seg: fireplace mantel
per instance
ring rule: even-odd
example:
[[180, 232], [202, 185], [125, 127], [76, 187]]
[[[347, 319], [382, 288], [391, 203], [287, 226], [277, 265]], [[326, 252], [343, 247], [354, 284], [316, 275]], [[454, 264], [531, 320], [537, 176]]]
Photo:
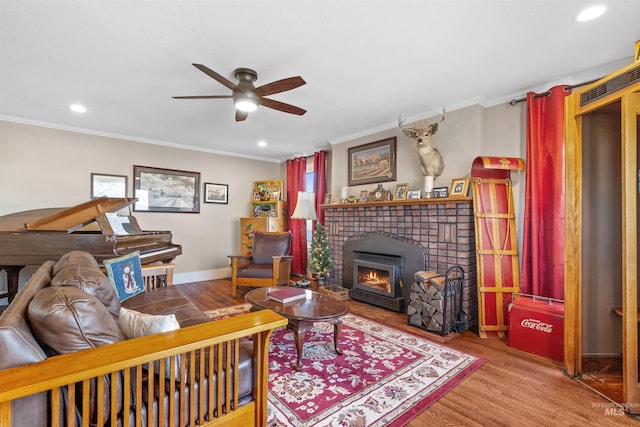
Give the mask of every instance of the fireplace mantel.
[[[412, 199], [375, 202], [363, 202], [320, 205], [325, 214], [324, 222], [334, 263], [334, 268], [327, 283], [349, 286], [344, 277], [350, 277], [351, 267], [345, 264], [345, 247], [350, 242], [372, 236], [385, 236], [420, 248], [423, 253], [426, 269], [443, 274], [453, 265], [460, 265], [465, 273], [463, 297], [463, 310], [468, 317], [470, 327], [477, 325], [477, 308], [475, 234], [473, 207], [473, 199], [469, 197], [451, 198]], [[407, 287], [414, 275], [407, 272]]]
[[372, 206], [390, 206], [419, 205], [459, 203], [468, 203], [472, 201], [471, 197], [455, 197], [450, 198], [408, 199], [398, 199], [389, 201], [367, 202], [342, 203], [336, 204], [323, 204], [319, 207], [323, 209], [342, 208], [354, 208]]

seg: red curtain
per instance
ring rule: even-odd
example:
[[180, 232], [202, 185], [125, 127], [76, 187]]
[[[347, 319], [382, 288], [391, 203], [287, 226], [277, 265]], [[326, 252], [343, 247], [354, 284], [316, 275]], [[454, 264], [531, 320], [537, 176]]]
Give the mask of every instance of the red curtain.
[[527, 93], [527, 131], [525, 205], [523, 237], [521, 289], [524, 293], [564, 300], [564, 256], [565, 232], [564, 129], [564, 99], [570, 92], [566, 86], [555, 86], [547, 93], [540, 95]]
[[306, 235], [306, 228], [305, 226], [306, 220], [298, 219], [291, 219], [290, 217], [295, 210], [297, 201], [298, 191], [305, 191], [306, 163], [307, 161], [305, 157], [293, 158], [287, 161], [287, 185], [288, 217], [288, 228], [292, 234], [292, 240], [291, 253], [293, 257], [292, 266], [292, 273], [303, 274], [307, 264]]
[[324, 202], [324, 197], [326, 193], [326, 151], [320, 151], [315, 153], [314, 154], [314, 188], [313, 190], [316, 196], [316, 209], [319, 223], [324, 225], [324, 210], [318, 207]]

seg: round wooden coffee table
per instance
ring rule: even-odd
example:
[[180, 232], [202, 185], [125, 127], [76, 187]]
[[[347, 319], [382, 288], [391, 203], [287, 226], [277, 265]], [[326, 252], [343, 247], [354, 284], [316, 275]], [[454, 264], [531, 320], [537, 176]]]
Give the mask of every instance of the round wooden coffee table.
[[288, 322], [288, 328], [293, 331], [297, 350], [297, 363], [293, 365], [294, 369], [300, 370], [302, 366], [302, 357], [304, 341], [308, 330], [312, 327], [315, 322], [327, 322], [334, 325], [334, 347], [337, 354], [342, 354], [338, 347], [342, 323], [342, 319], [349, 311], [347, 304], [332, 297], [312, 290], [305, 289], [305, 298], [283, 304], [268, 298], [268, 293], [285, 287], [270, 287], [266, 288], [257, 288], [245, 293], [245, 299], [255, 309], [269, 309], [287, 318]]

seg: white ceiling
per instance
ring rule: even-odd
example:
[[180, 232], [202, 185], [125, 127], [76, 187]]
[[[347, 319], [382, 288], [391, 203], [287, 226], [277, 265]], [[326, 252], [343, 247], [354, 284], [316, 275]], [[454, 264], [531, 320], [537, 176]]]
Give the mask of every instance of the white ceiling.
[[[399, 114], [412, 120], [432, 116], [446, 106], [448, 111], [474, 103], [493, 105], [557, 83], [573, 84], [602, 75], [631, 61], [635, 41], [640, 39], [640, 0], [594, 0], [610, 9], [597, 21], [579, 24], [572, 19], [580, 9], [594, 1], [562, 0], [425, 0], [419, 1], [365, 0], [171, 1], [118, 1], [0, 0], [0, 118], [131, 139], [278, 161], [395, 125]], [[235, 82], [232, 71], [242, 66], [258, 71], [256, 86], [300, 74], [308, 84], [270, 97], [308, 110], [303, 117], [261, 107], [243, 122], [236, 122], [231, 99], [195, 100], [173, 100], [172, 95], [229, 95], [229, 90], [192, 66], [200, 62]], [[69, 111], [69, 103], [83, 102], [89, 111], [82, 116]], [[259, 139], [268, 142], [266, 149], [257, 147]]]

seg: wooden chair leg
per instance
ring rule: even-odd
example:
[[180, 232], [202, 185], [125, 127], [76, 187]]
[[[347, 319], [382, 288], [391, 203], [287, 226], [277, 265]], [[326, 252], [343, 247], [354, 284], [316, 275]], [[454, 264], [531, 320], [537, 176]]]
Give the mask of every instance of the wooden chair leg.
[[237, 296], [237, 287], [236, 280], [232, 279], [232, 283], [231, 294], [232, 298], [236, 298]]
[[231, 259], [232, 278], [232, 283], [231, 294], [232, 298], [236, 298], [237, 296], [237, 274], [238, 262], [236, 257], [230, 257]]

